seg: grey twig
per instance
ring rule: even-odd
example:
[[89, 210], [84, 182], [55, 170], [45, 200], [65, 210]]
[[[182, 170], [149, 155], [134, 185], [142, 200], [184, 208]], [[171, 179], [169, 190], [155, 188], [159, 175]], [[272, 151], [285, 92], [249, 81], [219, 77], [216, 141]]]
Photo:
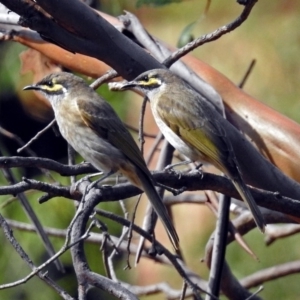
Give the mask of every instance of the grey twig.
[[[35, 227], [37, 232], [41, 239], [50, 257], [54, 255], [55, 253], [53, 246], [43, 228], [37, 216], [31, 206], [27, 198], [22, 191], [17, 193], [15, 193], [20, 202], [21, 205], [30, 220], [31, 220]], [[2, 172], [9, 183], [11, 185], [15, 185], [17, 181], [16, 180], [11, 170], [9, 169], [2, 169]], [[59, 271], [64, 272], [64, 268], [62, 264], [59, 260], [54, 261], [54, 262], [56, 266]], [[1, 150], [0, 152], [0, 156], [2, 156]]]
[[[119, 17], [123, 23], [127, 30], [131, 32], [139, 42], [142, 45], [160, 62], [164, 63], [163, 61], [171, 55], [171, 51], [168, 49], [160, 42], [151, 36], [142, 25], [134, 14], [127, 12], [124, 13], [126, 14]], [[188, 82], [202, 95], [212, 103], [221, 114], [225, 113], [224, 112], [224, 108], [222, 100], [219, 94], [207, 83], [181, 61], [177, 60], [170, 68], [173, 72], [184, 79]]]
[[267, 246], [271, 245], [271, 244], [279, 239], [285, 238], [298, 233], [300, 232], [300, 225], [296, 224], [292, 224], [276, 225], [271, 224], [267, 226], [265, 234], [265, 242]]
[[2, 228], [6, 237], [20, 256], [33, 271], [33, 272], [23, 279], [13, 283], [1, 285], [0, 288], [1, 289], [9, 288], [23, 283], [27, 281], [32, 277], [36, 275], [45, 282], [57, 292], [63, 299], [70, 300], [75, 300], [71, 296], [54, 282], [45, 274], [41, 273], [41, 270], [47, 265], [56, 259], [59, 255], [56, 254], [55, 256], [50, 258], [46, 263], [41, 266], [37, 267], [34, 265], [32, 261], [17, 241], [14, 237], [12, 231], [7, 223], [0, 213], [0, 225]]
[[30, 141], [25, 144], [25, 145], [18, 149], [17, 150], [18, 154], [19, 153], [29, 146], [30, 145], [36, 140], [46, 131], [53, 126], [56, 121], [54, 118], [46, 127], [37, 133], [34, 137], [30, 139]]
[[163, 139], [164, 138], [162, 132], [161, 134], [160, 130], [156, 136], [155, 140], [152, 144], [146, 157], [145, 160], [148, 166], [148, 163], [149, 165], [154, 155], [155, 151], [157, 151], [158, 147], [160, 143]]
[[99, 88], [102, 84], [117, 77], [118, 75], [118, 74], [115, 70], [111, 69], [110, 69], [103, 75], [94, 81], [90, 86], [91, 87], [95, 90]]
[[144, 97], [141, 108], [140, 116], [139, 121], [139, 136], [140, 148], [142, 155], [144, 152], [144, 142], [145, 144], [144, 135], [144, 119], [145, 113], [147, 102], [147, 97]]
[[253, 70], [254, 67], [256, 63], [256, 61], [257, 60], [253, 59], [250, 64], [246, 72], [238, 86], [242, 89], [244, 86], [250, 75]]
[[[155, 241], [157, 249], [159, 249], [159, 252], [163, 254], [168, 258], [179, 274], [187, 283], [192, 290], [196, 299], [202, 299], [199, 293], [199, 291], [205, 292], [206, 293], [203, 289], [193, 283], [191, 279], [187, 274], [184, 269], [182, 265], [182, 261], [175, 255], [173, 254], [157, 241]], [[96, 209], [96, 212], [100, 215], [115, 221], [116, 222], [124, 226], [129, 227], [131, 223], [127, 220], [119, 216], [113, 214], [100, 209]], [[142, 236], [144, 237], [151, 242], [153, 241], [152, 236], [147, 232], [134, 224], [132, 226], [133, 230], [134, 230]]]
[[293, 274], [296, 274], [300, 272], [300, 262], [298, 259], [297, 261], [293, 261], [286, 263], [278, 265], [256, 272], [240, 280], [241, 285], [248, 289], [252, 288], [253, 287], [258, 286], [264, 283], [275, 279]]
[[[222, 274], [223, 266], [225, 258], [227, 239], [230, 208], [230, 197], [225, 195], [221, 195], [219, 203], [218, 215], [215, 233], [214, 236], [214, 242], [212, 256], [212, 260], [210, 266], [210, 273], [209, 278], [208, 289], [209, 293], [213, 295], [218, 298], [220, 290], [220, 285]], [[211, 295], [206, 295], [206, 300], [212, 300]]]
[[163, 64], [169, 67], [174, 63], [180, 58], [198, 47], [206, 43], [219, 39], [223, 35], [232, 31], [241, 25], [248, 17], [257, 1], [258, 0], [249, 0], [246, 5], [241, 14], [241, 15], [232, 22], [226, 25], [222, 26], [210, 34], [206, 34], [198, 38], [176, 51], [165, 60]]

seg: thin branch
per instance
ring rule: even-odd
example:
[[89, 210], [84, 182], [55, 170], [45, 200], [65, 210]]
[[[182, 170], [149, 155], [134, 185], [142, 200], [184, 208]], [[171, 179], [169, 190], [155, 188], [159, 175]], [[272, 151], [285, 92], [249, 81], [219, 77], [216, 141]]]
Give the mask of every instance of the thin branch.
[[144, 135], [144, 121], [145, 113], [146, 109], [147, 101], [148, 100], [146, 96], [143, 99], [143, 100], [140, 113], [139, 124], [139, 134], [138, 138], [140, 143], [140, 149], [142, 154], [144, 154], [144, 142], [145, 144]]
[[[26, 146], [24, 142], [20, 137], [13, 133], [7, 130], [0, 126], [0, 134], [15, 141], [19, 146], [23, 146], [27, 153], [32, 156], [35, 157], [37, 157], [37, 155], [33, 150], [28, 147], [28, 145]], [[47, 170], [40, 168], [41, 172], [43, 173], [53, 181], [55, 181], [51, 175]], [[17, 151], [18, 152], [19, 148]]]
[[155, 140], [152, 144], [150, 149], [149, 150], [145, 159], [147, 165], [149, 165], [152, 160], [152, 159], [154, 155], [155, 151], [157, 151], [158, 147], [160, 143], [164, 138], [162, 132], [161, 134], [160, 130], [156, 136]]
[[256, 61], [257, 60], [253, 59], [250, 64], [246, 72], [238, 86], [242, 89], [244, 86], [250, 75], [251, 74], [256, 63]]
[[246, 21], [252, 10], [257, 1], [258, 0], [249, 0], [247, 3], [240, 16], [232, 22], [228, 24], [221, 27], [209, 34], [206, 34], [195, 40], [189, 43], [183, 47], [176, 51], [165, 60], [163, 64], [169, 67], [179, 59], [193, 50], [202, 45], [206, 43], [211, 42], [218, 39], [223, 35], [228, 33], [239, 27], [242, 23]]
[[[184, 189], [189, 191], [206, 190], [212, 190], [229, 196], [233, 198], [240, 199], [240, 197], [230, 180], [210, 173], [203, 173], [201, 174], [197, 171], [192, 171], [187, 174], [181, 174], [179, 179], [177, 174], [168, 173], [163, 171], [159, 172], [157, 171], [152, 173], [155, 181], [165, 186], [169, 186], [174, 189]], [[300, 212], [299, 208], [300, 202], [298, 199], [293, 199], [282, 196], [277, 193], [262, 190], [257, 188], [249, 187], [258, 205], [286, 214], [300, 218]], [[31, 158], [29, 159], [16, 157], [12, 159], [11, 157], [0, 157], [0, 168], [14, 167], [21, 166], [16, 163], [22, 161], [21, 165], [25, 165], [29, 167], [35, 167], [38, 165], [44, 168], [58, 171], [62, 174], [82, 174], [84, 170], [94, 172], [95, 169], [88, 164], [82, 164], [74, 166], [68, 166], [46, 159]], [[26, 191], [29, 189], [34, 189], [51, 193], [58, 196], [63, 196], [72, 199], [78, 199], [80, 193], [71, 194], [69, 188], [65, 187], [59, 187], [33, 180], [27, 179], [25, 181], [9, 186], [0, 186], [0, 195], [15, 194]], [[143, 192], [136, 187], [128, 183], [123, 183], [115, 185], [113, 189], [99, 189], [95, 190], [99, 200], [114, 201], [135, 196]], [[286, 218], [285, 222], [292, 222]], [[31, 166], [28, 162], [32, 162]]]
[[[218, 298], [219, 297], [220, 287], [221, 280], [223, 267], [225, 259], [228, 229], [229, 216], [230, 208], [230, 197], [221, 194], [218, 212], [218, 216], [216, 228], [214, 236], [214, 242], [212, 256], [212, 261], [210, 265], [210, 273], [209, 278], [208, 291], [213, 295]], [[211, 296], [207, 295], [205, 300], [212, 300]]]
[[[130, 228], [124, 228], [122, 233], [120, 237], [116, 246], [111, 253], [108, 258], [108, 267], [110, 271], [111, 277], [114, 281], [118, 282], [118, 281], [114, 268], [113, 264], [113, 260], [114, 256], [118, 253], [118, 250], [120, 246], [124, 240], [128, 233], [129, 229]], [[130, 247], [128, 251], [128, 247], [127, 245], [127, 249], [128, 253], [130, 253]], [[130, 246], [131, 244], [130, 243], [129, 248]], [[128, 243], [126, 244], [128, 245]]]
[[[35, 229], [33, 225], [8, 219], [6, 221], [10, 227], [23, 231], [36, 233]], [[112, 242], [117, 248], [113, 247], [115, 251], [126, 253], [127, 251], [127, 241], [121, 240], [123, 242], [119, 243], [123, 234], [122, 234], [120, 238], [110, 235]], [[104, 242], [105, 234], [91, 232], [89, 236], [86, 240], [86, 242], [99, 245]], [[47, 234], [54, 237], [66, 238], [67, 230], [63, 229], [51, 228], [45, 227], [44, 229]], [[163, 256], [156, 256], [156, 257], [148, 255], [148, 247], [142, 254], [144, 258], [147, 258], [156, 262], [159, 263], [170, 266], [170, 262]], [[130, 251], [132, 255], [136, 254], [137, 250], [137, 246], [131, 242], [130, 247]], [[129, 229], [126, 227], [124, 231], [126, 232]]]
[[19, 153], [29, 146], [30, 145], [36, 140], [45, 132], [50, 128], [53, 126], [56, 121], [55, 119], [51, 121], [45, 128], [40, 131], [32, 138], [31, 138], [29, 142], [28, 142], [22, 147], [18, 149], [17, 150], [18, 154]]
[[[190, 278], [186, 273], [182, 266], [181, 261], [161, 244], [157, 241], [155, 241], [155, 246], [158, 250], [159, 253], [163, 254], [168, 258], [175, 268], [179, 274], [187, 283], [193, 291], [196, 298], [197, 299], [201, 299], [201, 298], [198, 292], [199, 290], [206, 293], [203, 289], [193, 283]], [[108, 218], [124, 226], [129, 227], [131, 223], [127, 220], [121, 217], [105, 211], [100, 209], [96, 209], [96, 212], [100, 215], [104, 217]], [[152, 236], [150, 234], [134, 224], [132, 226], [133, 230], [134, 230], [142, 236], [151, 242], [153, 242]]]
[[38, 168], [42, 168], [57, 172], [62, 176], [80, 175], [88, 173], [94, 173], [97, 171], [91, 164], [87, 163], [83, 163], [72, 166], [65, 165], [53, 160], [45, 158], [35, 157], [26, 157], [14, 156], [8, 157], [2, 156], [4, 157], [0, 157], [0, 168], [13, 168], [17, 167]]
[[183, 288], [180, 290], [176, 290], [170, 287], [167, 283], [163, 282], [157, 283], [152, 285], [142, 286], [135, 286], [127, 284], [122, 282], [121, 284], [123, 285], [135, 294], [139, 296], [142, 296], [155, 295], [159, 293], [163, 293], [166, 299], [170, 300], [175, 299], [173, 300], [180, 299], [186, 299], [181, 297], [183, 296], [188, 297], [193, 297], [193, 291], [189, 288], [187, 287], [186, 283], [183, 284]]
[[[138, 129], [135, 127], [129, 124], [125, 123], [124, 124], [126, 127], [127, 128], [132, 131], [136, 133], [139, 133], [139, 129]], [[152, 134], [145, 132], [142, 134], [146, 137], [147, 137], [151, 138], [156, 139], [157, 135], [156, 134]]]
[[[19, 200], [22, 207], [29, 219], [31, 220], [35, 227], [37, 232], [41, 239], [44, 245], [46, 250], [50, 257], [54, 255], [55, 253], [54, 247], [48, 237], [44, 231], [43, 227], [37, 216], [31, 206], [26, 196], [23, 192], [17, 192], [19, 193], [14, 193]], [[16, 180], [14, 175], [10, 169], [2, 169], [2, 174], [3, 172], [4, 176], [10, 185], [16, 185], [17, 180]], [[64, 272], [64, 268], [62, 264], [59, 260], [56, 260], [55, 263], [56, 266], [59, 271]], [[0, 156], [2, 156], [1, 150], [0, 152]]]
[[[13, 133], [7, 130], [0, 126], [0, 134], [9, 138], [13, 140], [18, 144], [21, 146], [24, 146], [25, 144], [24, 142], [20, 137]], [[27, 147], [26, 151], [29, 155], [33, 156], [37, 156], [35, 152], [32, 150], [28, 148]]]
[[110, 69], [103, 75], [93, 82], [90, 86], [91, 87], [95, 90], [99, 88], [102, 84], [111, 80], [117, 77], [118, 75], [118, 74], [115, 70], [111, 69]]
[[[87, 292], [90, 285], [101, 289], [119, 298], [124, 299], [137, 300], [137, 297], [121, 285], [99, 274], [92, 272], [89, 267], [85, 254], [84, 248], [84, 244], [82, 242], [71, 248], [71, 251], [74, 269], [77, 277], [78, 283], [78, 299], [86, 299]], [[80, 203], [81, 214], [74, 223], [71, 233], [71, 241], [77, 240], [82, 233], [84, 231], [90, 216], [93, 212], [96, 204], [96, 195], [92, 192], [96, 189], [91, 189], [88, 193], [84, 193], [84, 197]], [[84, 188], [82, 189], [86, 190], [86, 186], [81, 188]]]
[[[1, 214], [0, 215], [0, 225], [2, 228], [6, 237], [11, 244], [22, 259], [32, 270], [35, 270], [31, 273], [33, 277], [35, 275], [36, 275], [45, 282], [59, 294], [63, 299], [70, 300], [74, 300], [74, 298], [69, 295], [60, 287], [55, 284], [47, 275], [48, 274], [43, 274], [40, 272], [42, 268], [40, 267], [36, 268], [32, 261], [20, 245], [14, 237], [12, 231], [7, 223]], [[0, 286], [0, 289], [2, 289], [10, 287], [26, 282], [29, 278], [25, 281], [26, 277], [23, 282], [15, 283], [14, 285], [10, 284], [5, 284]], [[57, 259], [58, 256], [54, 258], [53, 257], [49, 260], [51, 260], [47, 265], [55, 259]]]
[[[143, 47], [149, 51], [159, 62], [163, 62], [166, 59], [171, 55], [171, 51], [159, 41], [150, 35], [142, 25], [138, 19], [135, 15], [129, 12], [125, 12], [125, 15], [120, 16], [119, 18], [123, 23], [127, 30], [129, 30]], [[196, 74], [193, 70], [186, 66], [183, 62], [178, 60], [172, 65], [170, 69], [176, 74], [181, 77], [188, 82], [202, 95], [212, 103], [221, 114], [225, 113], [224, 112], [224, 108], [222, 100], [220, 96], [212, 87]]]
[[271, 244], [279, 239], [280, 239], [291, 236], [300, 232], [300, 225], [296, 224], [278, 225], [275, 225], [271, 224], [267, 226], [265, 234], [265, 242], [267, 246], [270, 246]]
[[240, 282], [245, 288], [249, 289], [257, 286], [269, 281], [277, 279], [286, 276], [294, 274], [298, 274], [300, 271], [300, 262], [298, 259], [297, 261], [293, 261], [286, 263], [278, 265], [256, 272], [240, 280]]
[[[76, 164], [75, 157], [75, 151], [72, 146], [68, 143], [68, 165], [72, 166]], [[75, 184], [76, 182], [76, 176], [72, 175], [74, 176], [70, 176], [70, 181], [71, 185]]]

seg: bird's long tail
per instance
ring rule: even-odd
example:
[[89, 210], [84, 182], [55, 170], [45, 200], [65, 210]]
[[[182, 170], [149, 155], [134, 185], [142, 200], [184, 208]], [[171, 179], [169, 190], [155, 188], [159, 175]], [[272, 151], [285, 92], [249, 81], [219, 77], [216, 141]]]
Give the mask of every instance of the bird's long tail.
[[137, 171], [139, 178], [140, 182], [142, 186], [141, 187], [144, 191], [149, 199], [155, 211], [158, 215], [162, 222], [166, 230], [170, 240], [175, 250], [178, 250], [179, 246], [179, 238], [171, 220], [167, 210], [154, 186], [154, 184], [151, 178], [141, 170]]
[[238, 176], [234, 176], [234, 178], [232, 178], [232, 181], [240, 195], [244, 202], [246, 203], [252, 214], [256, 224], [259, 229], [264, 233], [266, 224], [261, 212], [258, 207], [249, 189], [244, 182], [239, 173]]

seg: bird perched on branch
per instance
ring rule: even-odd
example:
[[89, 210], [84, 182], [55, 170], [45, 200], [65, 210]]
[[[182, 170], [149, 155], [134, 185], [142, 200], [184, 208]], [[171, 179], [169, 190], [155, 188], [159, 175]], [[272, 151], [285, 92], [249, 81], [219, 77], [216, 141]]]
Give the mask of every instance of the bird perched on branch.
[[211, 163], [228, 176], [231, 180], [242, 198], [248, 206], [259, 229], [264, 233], [265, 227], [265, 222], [261, 213], [253, 198], [249, 189], [244, 182], [239, 167], [233, 148], [227, 136], [226, 130], [231, 130], [231, 124], [226, 120], [199, 94], [183, 80], [171, 72], [165, 69], [155, 69], [143, 73], [132, 81], [122, 84], [118, 84], [118, 89], [124, 90], [129, 89], [137, 89], [146, 95], [149, 100], [154, 118], [159, 128], [172, 146], [189, 158], [194, 161], [205, 161]]
[[121, 173], [128, 178], [130, 182], [144, 191], [148, 197], [152, 205], [165, 227], [171, 241], [175, 249], [178, 249], [179, 238], [166, 209], [163, 203], [155, 188], [153, 178], [146, 165], [142, 155], [137, 145], [131, 135], [110, 105], [93, 90], [83, 79], [68, 73], [63, 72], [49, 75], [34, 85], [26, 86], [23, 90], [36, 90], [42, 92], [50, 102], [53, 108], [58, 126], [62, 135], [67, 141], [84, 159], [92, 164], [96, 168], [105, 173], [103, 179], [117, 172]]

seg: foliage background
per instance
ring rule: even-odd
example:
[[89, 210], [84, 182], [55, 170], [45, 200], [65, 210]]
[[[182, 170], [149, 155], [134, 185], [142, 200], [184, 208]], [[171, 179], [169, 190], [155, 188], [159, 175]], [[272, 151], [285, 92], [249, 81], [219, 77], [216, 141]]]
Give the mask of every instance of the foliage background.
[[[248, 20], [241, 27], [217, 41], [203, 46], [193, 52], [194, 55], [217, 69], [236, 83], [240, 81], [252, 59], [256, 59], [257, 63], [245, 87], [246, 92], [300, 123], [299, 105], [300, 91], [299, 83], [300, 73], [299, 53], [300, 39], [299, 22], [300, 1], [278, 1], [258, 1]], [[193, 32], [195, 37], [212, 31], [218, 27], [231, 21], [239, 14], [242, 8], [234, 1], [227, 1], [213, 0], [207, 14], [203, 14], [207, 1], [188, 0], [161, 7], [144, 6], [137, 8], [134, 1], [107, 1], [101, 1], [101, 10], [116, 16], [121, 14], [124, 9], [136, 14], [148, 31], [155, 36], [172, 45], [176, 45], [182, 30], [192, 22], [198, 20]], [[17, 133], [26, 141], [30, 138], [26, 132], [27, 123], [22, 124], [17, 116], [21, 107], [14, 106], [7, 109], [7, 104], [16, 96], [22, 98], [25, 110], [41, 109], [24, 97], [21, 91], [22, 86], [30, 83], [30, 75], [23, 76], [19, 74], [20, 64], [17, 56], [25, 47], [10, 42], [1, 42], [0, 47], [0, 125], [4, 126], [3, 121], [10, 118], [19, 130]], [[241, 278], [261, 269], [293, 260], [299, 260], [299, 243], [296, 236], [276, 242], [269, 247], [264, 246], [263, 237], [256, 230], [245, 237], [247, 242], [260, 259], [259, 264], [246, 254], [235, 244], [229, 246], [226, 257], [235, 275]], [[206, 267], [200, 260], [204, 254], [205, 244], [214, 227], [214, 218], [205, 208], [180, 206], [174, 208], [176, 216], [176, 224], [190, 267], [205, 277], [209, 274]], [[28, 197], [44, 226], [66, 228], [72, 217], [75, 208], [70, 201], [63, 199], [52, 200], [42, 206], [37, 203], [38, 193], [31, 193]], [[28, 274], [29, 270], [18, 257], [7, 242], [0, 230], [0, 283], [12, 282]], [[60, 299], [35, 277], [24, 285], [17, 288], [0, 291], [0, 299]], [[265, 289], [260, 295], [265, 299], [296, 299], [299, 294], [299, 273], [265, 284]], [[163, 268], [162, 273], [154, 273], [147, 263], [142, 263], [136, 270], [124, 271], [120, 268], [119, 273], [122, 279], [130, 277], [142, 284], [154, 282], [159, 278], [180, 287], [180, 283], [167, 268]], [[15, 236], [36, 264], [43, 262], [45, 255], [41, 241], [33, 234], [14, 230]], [[66, 253], [61, 259], [68, 266], [66, 275], [61, 276], [53, 269], [48, 270], [72, 295], [75, 288], [70, 255]], [[123, 117], [127, 114], [128, 121], [136, 118], [127, 107], [134, 101], [129, 93], [125, 101], [118, 101], [117, 96], [103, 89], [102, 92]], [[9, 198], [0, 196], [0, 210], [6, 217], [26, 222], [27, 219], [16, 200], [5, 207], [1, 207]], [[103, 273], [99, 246], [92, 245], [87, 248], [89, 258], [95, 271]], [[43, 147], [49, 148], [48, 137], [41, 141], [42, 146], [34, 145], [34, 150], [41, 156], [46, 155]], [[8, 155], [17, 155], [6, 147], [6, 143], [0, 141], [1, 150]], [[66, 163], [64, 150], [58, 150], [54, 157]], [[62, 239], [52, 238], [57, 250], [62, 244]], [[42, 113], [44, 120], [39, 120], [41, 128], [49, 116]], [[108, 209], [117, 209], [115, 204], [102, 204]], [[99, 292], [91, 291], [89, 299], [94, 299]], [[198, 240], [191, 233], [195, 226], [197, 228]], [[16, 170], [16, 175], [19, 179], [23, 174], [21, 170]], [[57, 178], [61, 182], [67, 185], [67, 178]], [[0, 174], [0, 184], [6, 183]], [[55, 153], [56, 146], [52, 144], [51, 148]], [[119, 228], [110, 227], [114, 233]], [[159, 299], [156, 295], [151, 299]], [[65, 149], [64, 143], [60, 149]], [[36, 174], [29, 174], [33, 176], [41, 176]]]

